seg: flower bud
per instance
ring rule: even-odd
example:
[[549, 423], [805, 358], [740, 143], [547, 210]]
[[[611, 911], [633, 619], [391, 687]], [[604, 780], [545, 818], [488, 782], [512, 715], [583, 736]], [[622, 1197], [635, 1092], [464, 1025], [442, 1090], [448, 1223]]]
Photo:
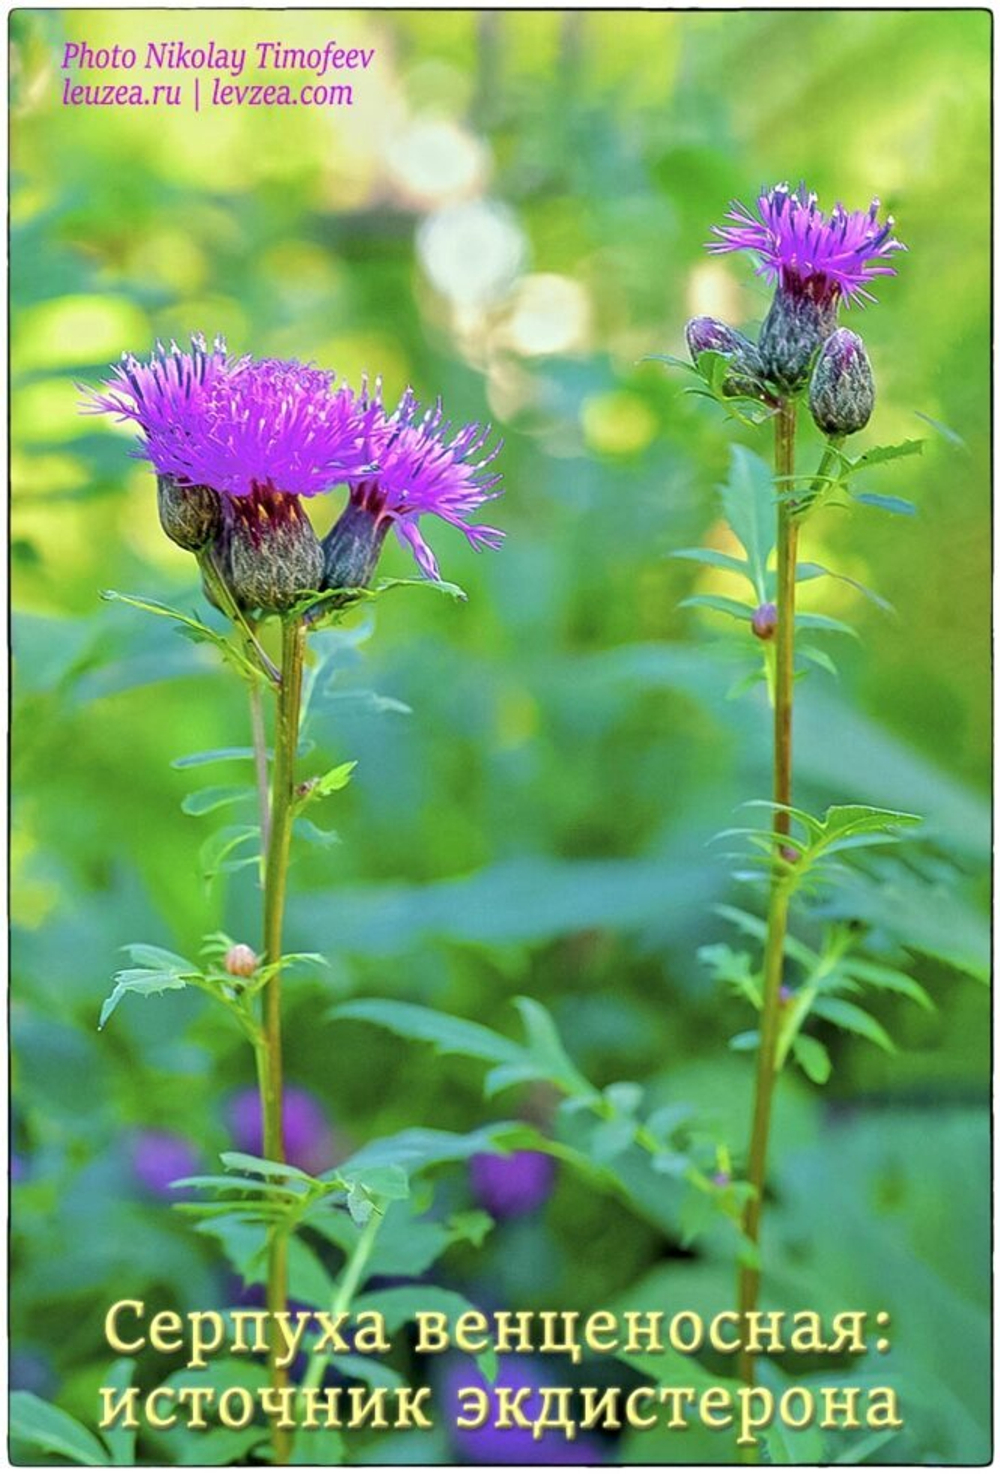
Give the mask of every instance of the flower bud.
[[796, 283], [793, 287], [782, 283], [777, 289], [760, 334], [760, 351], [766, 376], [784, 392], [793, 394], [805, 385], [814, 355], [836, 326], [837, 295], [810, 290], [810, 283]]
[[264, 614], [286, 612], [305, 594], [319, 589], [323, 576], [323, 553], [312, 527], [296, 496], [257, 489], [251, 495], [229, 498], [228, 544], [225, 571], [232, 591], [239, 604], [246, 609], [260, 609]]
[[330, 590], [346, 590], [367, 588], [373, 577], [391, 520], [381, 515], [383, 501], [376, 482], [363, 482], [353, 489], [346, 508], [323, 542], [325, 565], [323, 588]]
[[872, 370], [862, 339], [847, 328], [838, 328], [825, 342], [815, 365], [810, 386], [809, 400], [811, 413], [816, 424], [828, 436], [841, 437], [863, 429], [869, 420], [874, 406], [875, 391]]
[[774, 636], [778, 627], [778, 612], [777, 607], [774, 603], [768, 602], [760, 605], [754, 610], [751, 619], [751, 627], [754, 634], [762, 641], [770, 641]]
[[756, 345], [723, 322], [708, 316], [700, 316], [690, 319], [685, 328], [685, 336], [692, 359], [696, 363], [700, 354], [710, 351], [725, 355], [729, 359], [730, 369], [722, 383], [722, 392], [727, 395], [763, 398], [765, 393], [763, 382], [764, 375], [762, 361]]
[[183, 549], [196, 553], [205, 547], [219, 531], [222, 521], [221, 505], [217, 492], [206, 486], [180, 484], [172, 475], [160, 474], [157, 478], [157, 494], [159, 515], [162, 528], [168, 537]]
[[227, 952], [224, 959], [224, 968], [226, 972], [235, 977], [247, 978], [252, 977], [258, 966], [258, 958], [254, 951], [246, 944], [239, 943], [233, 945]]

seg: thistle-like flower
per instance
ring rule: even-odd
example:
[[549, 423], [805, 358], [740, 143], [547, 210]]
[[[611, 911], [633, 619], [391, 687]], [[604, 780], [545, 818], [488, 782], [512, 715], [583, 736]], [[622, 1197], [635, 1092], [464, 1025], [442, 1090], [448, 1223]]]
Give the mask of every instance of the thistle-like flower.
[[862, 339], [847, 328], [838, 328], [825, 342], [817, 358], [810, 383], [809, 398], [810, 409], [815, 423], [827, 436], [840, 437], [857, 432], [866, 426], [874, 408], [875, 392], [873, 373]]
[[391, 415], [383, 412], [379, 384], [370, 396], [365, 386], [357, 402], [368, 419], [364, 457], [371, 465], [363, 474], [348, 478], [350, 489], [348, 506], [323, 543], [326, 561], [325, 587], [330, 590], [363, 588], [371, 581], [389, 527], [394, 527], [399, 540], [411, 549], [422, 572], [431, 580], [440, 580], [438, 563], [419, 526], [420, 517], [433, 514], [463, 531], [473, 549], [498, 548], [504, 535], [499, 529], [467, 520], [485, 500], [499, 495], [500, 476], [487, 470], [501, 448], [501, 441], [486, 451], [491, 428], [472, 423], [452, 434], [440, 401], [423, 413], [409, 388]]
[[367, 470], [371, 427], [379, 417], [374, 406], [360, 403], [346, 387], [333, 390], [333, 375], [293, 361], [229, 357], [220, 338], [210, 351], [202, 337], [194, 336], [190, 352], [158, 344], [148, 365], [128, 354], [88, 407], [133, 421], [141, 432], [137, 455], [150, 461], [158, 475], [158, 500], [163, 530], [183, 547], [198, 553], [211, 544], [213, 558], [241, 607], [281, 612], [322, 581], [323, 553], [298, 498], [318, 494]]
[[716, 238], [706, 248], [716, 254], [746, 249], [758, 258], [757, 272], [776, 286], [776, 294], [760, 334], [760, 349], [767, 375], [782, 389], [793, 393], [806, 382], [811, 361], [818, 347], [836, 327], [839, 303], [875, 301], [868, 285], [878, 276], [896, 274], [888, 258], [906, 247], [892, 236], [893, 220], [878, 221], [880, 202], [874, 199], [868, 211], [848, 211], [838, 203], [828, 217], [819, 209], [816, 194], [807, 193], [804, 185], [794, 192], [784, 183], [757, 197], [755, 214], [735, 201], [726, 218], [733, 223], [712, 228]]

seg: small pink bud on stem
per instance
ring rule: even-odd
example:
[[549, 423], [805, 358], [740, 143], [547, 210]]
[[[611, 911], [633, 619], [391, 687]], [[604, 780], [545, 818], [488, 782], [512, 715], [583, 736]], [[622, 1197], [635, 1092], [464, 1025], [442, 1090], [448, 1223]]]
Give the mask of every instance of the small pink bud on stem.
[[226, 954], [224, 961], [224, 967], [226, 972], [233, 976], [244, 978], [251, 978], [258, 967], [258, 956], [247, 944], [239, 943], [232, 946]]

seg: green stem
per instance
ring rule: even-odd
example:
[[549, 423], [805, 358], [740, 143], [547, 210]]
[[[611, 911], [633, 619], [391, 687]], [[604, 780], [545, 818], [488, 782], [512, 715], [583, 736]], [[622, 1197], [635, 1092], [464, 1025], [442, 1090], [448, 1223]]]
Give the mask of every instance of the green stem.
[[[745, 1337], [748, 1314], [757, 1309], [760, 1285], [759, 1244], [773, 1098], [777, 1075], [777, 1051], [780, 1028], [781, 989], [790, 888], [777, 865], [772, 880], [767, 922], [757, 1075], [748, 1159], [748, 1180], [752, 1191], [744, 1214], [743, 1229], [755, 1262], [739, 1266], [738, 1304]], [[784, 499], [778, 501], [777, 578], [778, 619], [774, 684], [773, 799], [776, 805], [787, 806], [791, 803], [792, 767], [792, 719], [794, 688], [794, 630], [798, 523], [794, 503]], [[786, 401], [779, 406], [775, 431], [775, 468], [779, 492], [791, 485], [795, 456], [795, 405]], [[754, 1384], [754, 1355], [743, 1349], [739, 1359], [739, 1375], [744, 1384]], [[790, 818], [784, 807], [774, 810], [774, 828], [780, 837], [789, 834]]]
[[[263, 949], [266, 963], [275, 964], [281, 956], [288, 867], [294, 803], [294, 772], [298, 742], [305, 636], [300, 620], [285, 620], [282, 631], [281, 683], [278, 691], [270, 813], [270, 824], [265, 863]], [[275, 971], [263, 989], [263, 1044], [258, 1053], [258, 1073], [263, 1119], [263, 1155], [271, 1161], [285, 1161], [282, 1100], [281, 969]], [[268, 1254], [267, 1307], [269, 1314], [269, 1367], [272, 1387], [280, 1390], [288, 1385], [287, 1369], [277, 1365], [281, 1347], [273, 1317], [287, 1308], [287, 1234], [276, 1230], [271, 1237]], [[289, 1430], [273, 1426], [273, 1463], [287, 1464], [291, 1450]]]
[[[345, 1264], [331, 1308], [331, 1317], [344, 1314], [348, 1311], [362, 1281], [385, 1213], [379, 1209], [374, 1211], [362, 1230], [349, 1258]], [[328, 1359], [326, 1352], [313, 1352], [300, 1386], [300, 1391], [315, 1390], [321, 1385]]]

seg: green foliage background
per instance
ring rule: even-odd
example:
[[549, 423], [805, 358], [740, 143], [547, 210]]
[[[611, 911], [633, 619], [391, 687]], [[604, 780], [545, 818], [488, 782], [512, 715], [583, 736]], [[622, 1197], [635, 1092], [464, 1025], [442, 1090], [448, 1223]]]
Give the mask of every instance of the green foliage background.
[[[871, 1455], [877, 1461], [982, 1461], [988, 1454], [988, 1005], [986, 989], [989, 826], [989, 26], [983, 11], [680, 14], [16, 12], [12, 20], [12, 549], [15, 679], [13, 828], [13, 1145], [24, 1168], [13, 1198], [13, 1347], [43, 1368], [45, 1394], [92, 1426], [107, 1303], [124, 1293], [187, 1308], [219, 1300], [212, 1246], [136, 1189], [127, 1145], [152, 1125], [190, 1137], [208, 1170], [228, 1143], [220, 1103], [250, 1078], [247, 1052], [195, 998], [126, 1002], [102, 1035], [94, 1027], [123, 943], [141, 938], [191, 953], [218, 926], [255, 942], [255, 893], [247, 872], [206, 888], [197, 854], [213, 823], [180, 813], [193, 775], [170, 767], [175, 755], [247, 740], [242, 691], [205, 653], [131, 610], [98, 602], [108, 585], [194, 607], [194, 565], [159, 534], [150, 477], [118, 428], [79, 416], [80, 391], [125, 350], [222, 330], [235, 351], [298, 357], [443, 397], [454, 418], [492, 418], [505, 434], [504, 552], [476, 558], [448, 528], [434, 533], [444, 573], [469, 590], [467, 607], [404, 590], [354, 622], [321, 736], [330, 762], [359, 758], [354, 782], [335, 802], [340, 847], [297, 859], [288, 944], [329, 956], [330, 973], [289, 987], [288, 1073], [322, 1098], [343, 1138], [356, 1143], [412, 1123], [460, 1130], [546, 1103], [512, 1096], [484, 1109], [477, 1070], [356, 1022], [328, 1022], [333, 1001], [398, 996], [514, 1032], [513, 996], [532, 993], [552, 1010], [571, 1054], [596, 1083], [642, 1079], [659, 1099], [713, 1108], [742, 1149], [752, 1067], [724, 1044], [747, 1020], [694, 959], [725, 931], [712, 905], [741, 898], [707, 839], [767, 787], [767, 712], [760, 689], [736, 699], [726, 623], [677, 606], [687, 594], [728, 586], [669, 552], [707, 540], [726, 547], [715, 495], [734, 428], [647, 355], [683, 351], [683, 321], [697, 309], [757, 323], [767, 298], [743, 260], [709, 261], [700, 247], [730, 199], [785, 177], [856, 207], [880, 194], [909, 248], [874, 308], [850, 315], [872, 354], [880, 400], [866, 444], [927, 434], [924, 455], [881, 472], [877, 487], [918, 504], [913, 520], [857, 509], [810, 524], [804, 554], [876, 587], [899, 612], [890, 618], [844, 583], [807, 584], [806, 604], [854, 621], [863, 642], [837, 651], [841, 680], [813, 673], [799, 691], [799, 801], [885, 803], [926, 815], [928, 840], [913, 860], [886, 862], [863, 918], [908, 951], [939, 1012], [880, 1002], [899, 1054], [831, 1033], [836, 1072], [825, 1093], [790, 1077], [782, 1086], [767, 1255], [769, 1304], [890, 1308], [894, 1351], [871, 1370], [903, 1387], [907, 1430]], [[446, 1260], [446, 1281], [515, 1307], [731, 1304], [729, 1261], [680, 1242], [564, 1169], [547, 1209]], [[59, 68], [65, 40], [138, 45], [167, 36], [194, 42], [375, 45], [351, 110], [64, 109]], [[666, 1462], [719, 1458], [719, 1435], [632, 1434], [606, 1455]], [[374, 1443], [356, 1457], [432, 1459], [450, 1451], [430, 1438], [411, 1447]], [[453, 1207], [472, 1202], [461, 1168], [441, 1179]], [[407, 556], [392, 546], [383, 570], [409, 576]], [[949, 427], [960, 443], [920, 424], [916, 410]]]

